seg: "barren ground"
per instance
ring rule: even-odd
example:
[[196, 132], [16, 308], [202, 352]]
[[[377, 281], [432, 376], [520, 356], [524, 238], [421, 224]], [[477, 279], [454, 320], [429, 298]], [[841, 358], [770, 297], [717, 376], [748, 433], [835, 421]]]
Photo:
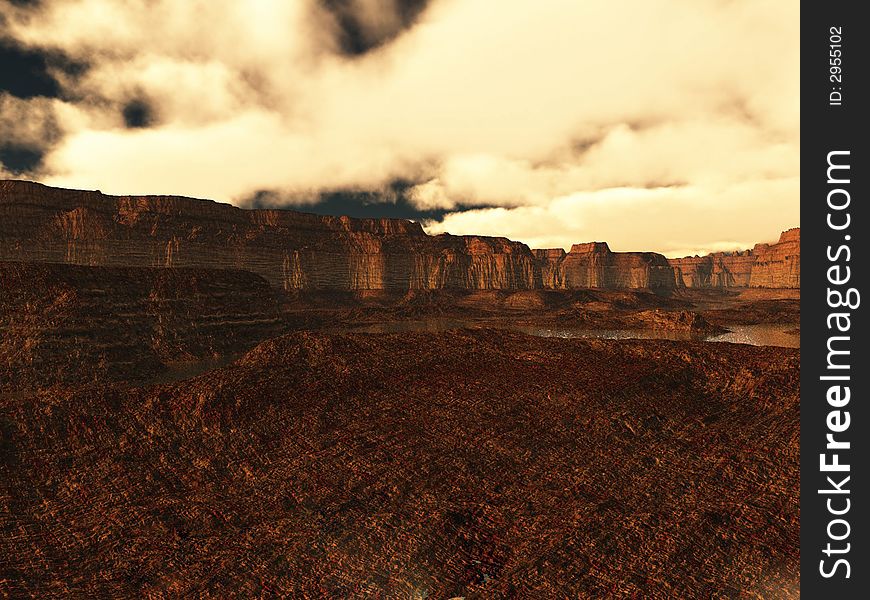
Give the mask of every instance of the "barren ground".
[[[634, 327], [670, 321], [660, 313], [698, 313], [710, 327], [767, 322], [797, 324], [799, 300], [755, 292], [689, 294], [667, 299], [644, 293], [603, 292], [415, 295], [404, 298], [277, 298], [255, 278], [243, 285], [247, 296], [212, 272], [67, 271], [4, 264], [0, 270], [5, 286], [0, 301], [0, 594], [12, 597], [168, 597], [599, 598], [797, 598], [799, 594], [799, 350], [721, 343], [656, 340], [574, 340], [534, 337], [486, 327], [504, 320]], [[349, 326], [435, 315], [478, 319], [482, 328], [431, 333], [369, 334], [341, 332]]]

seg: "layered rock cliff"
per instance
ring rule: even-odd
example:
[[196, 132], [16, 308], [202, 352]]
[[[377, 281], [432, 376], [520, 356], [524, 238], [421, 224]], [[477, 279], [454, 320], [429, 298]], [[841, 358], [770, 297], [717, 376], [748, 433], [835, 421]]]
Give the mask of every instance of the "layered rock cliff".
[[750, 287], [793, 288], [800, 288], [800, 228], [793, 228], [782, 233], [778, 242], [774, 244], [757, 244], [752, 251], [756, 259], [751, 272]]
[[410, 221], [322, 216], [286, 210], [246, 210], [211, 201], [174, 197], [114, 197], [95, 192], [55, 189], [31, 182], [5, 181], [0, 182], [0, 260], [62, 263], [84, 265], [244, 269], [256, 273], [280, 289], [341, 290], [430, 290], [434, 289], [505, 290], [594, 287], [611, 288], [674, 288], [674, 276], [665, 258], [655, 254], [613, 253], [603, 244], [578, 244], [568, 253], [558, 249], [551, 260], [531, 251], [526, 245], [503, 238], [477, 236], [427, 235], [419, 224]]
[[773, 244], [759, 243], [751, 250], [728, 253], [720, 252], [701, 257], [697, 256], [667, 260], [673, 269], [676, 287], [703, 288], [749, 287], [768, 288], [800, 288], [800, 228], [793, 228], [782, 233], [778, 242]]
[[799, 286], [799, 230], [787, 231], [777, 245], [759, 244], [750, 252], [668, 260], [660, 254], [648, 252], [612, 252], [604, 242], [576, 244], [569, 250], [531, 250], [524, 244], [503, 238], [478, 236], [426, 235], [419, 223], [394, 219], [358, 219], [317, 215], [287, 210], [247, 210], [212, 201], [168, 196], [110, 196], [95, 192], [60, 189], [23, 181], [0, 181], [0, 260], [100, 266], [242, 269], [258, 274], [276, 288], [286, 290], [509, 290], [593, 288], [616, 289], [644, 288], [667, 292], [677, 287], [793, 287]]
[[368, 290], [373, 289], [530, 289], [540, 287], [540, 275], [535, 258], [526, 245], [501, 238], [474, 236], [428, 236], [417, 222], [388, 219], [357, 219], [316, 215], [286, 210], [246, 210], [211, 201], [176, 197], [114, 197], [95, 192], [56, 189], [29, 182], [0, 181], [0, 259], [90, 265], [245, 269], [256, 273], [280, 289]]
[[674, 273], [666, 258], [659, 254], [648, 252], [612, 252], [606, 242], [590, 242], [592, 243], [574, 244], [568, 253], [561, 249], [534, 250], [535, 256], [541, 262], [542, 282], [544, 287], [558, 289], [595, 288], [618, 289], [646, 288], [656, 290], [668, 290], [674, 287]]
[[97, 267], [0, 261], [0, 392], [18, 393], [60, 383], [74, 385], [111, 380], [139, 381], [167, 373], [175, 365], [208, 361], [247, 349], [282, 330], [277, 294], [264, 279], [248, 271], [213, 269], [200, 270], [133, 267]]

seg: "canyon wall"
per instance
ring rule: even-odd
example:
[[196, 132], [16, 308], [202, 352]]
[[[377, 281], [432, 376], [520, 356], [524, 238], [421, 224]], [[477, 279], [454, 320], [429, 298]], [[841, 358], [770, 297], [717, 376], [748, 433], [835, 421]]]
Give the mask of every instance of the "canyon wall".
[[782, 233], [778, 242], [774, 244], [757, 244], [751, 252], [757, 257], [752, 270], [750, 281], [750, 287], [800, 288], [800, 228], [793, 228]]
[[604, 242], [576, 244], [570, 249], [530, 250], [527, 245], [504, 238], [479, 236], [426, 235], [419, 223], [395, 219], [361, 219], [317, 215], [287, 210], [248, 210], [212, 201], [169, 196], [108, 196], [97, 192], [60, 189], [23, 181], [0, 181], [0, 260], [99, 266], [239, 269], [256, 273], [276, 288], [286, 290], [507, 290], [599, 288], [620, 289], [645, 288], [667, 292], [679, 287], [799, 287], [799, 229], [786, 232], [778, 244], [759, 244], [751, 252], [669, 260], [652, 252], [612, 252]]
[[771, 244], [756, 244], [752, 250], [728, 253], [720, 252], [701, 257], [697, 256], [667, 260], [674, 270], [676, 287], [701, 288], [748, 287], [771, 288], [800, 288], [800, 228], [793, 228], [782, 233], [778, 242]]
[[175, 269], [136, 267], [105, 267], [0, 261], [0, 393], [30, 390], [60, 383], [79, 385], [112, 379], [139, 380], [165, 373], [175, 363], [206, 361], [248, 348], [282, 331], [277, 293], [264, 279], [248, 271], [213, 269]]
[[620, 289], [644, 288], [656, 290], [667, 290], [675, 288], [675, 275], [665, 256], [649, 252], [612, 252], [605, 242], [592, 242], [573, 245], [569, 253], [561, 249], [534, 250], [535, 255], [541, 264], [543, 287], [558, 289], [595, 288]]
[[95, 192], [56, 189], [29, 182], [0, 181], [0, 260], [47, 262], [88, 265], [241, 269], [256, 273], [280, 289], [350, 290], [391, 289], [530, 289], [540, 287], [540, 271], [528, 246], [502, 238], [475, 236], [427, 235], [417, 222], [389, 219], [357, 219], [316, 215], [286, 210], [246, 210], [211, 201], [174, 197], [114, 197]]

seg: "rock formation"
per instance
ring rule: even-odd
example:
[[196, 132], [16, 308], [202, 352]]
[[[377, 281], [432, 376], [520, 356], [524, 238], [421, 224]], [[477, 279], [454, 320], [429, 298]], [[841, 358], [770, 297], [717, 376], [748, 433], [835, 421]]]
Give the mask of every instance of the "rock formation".
[[541, 262], [542, 282], [544, 287], [558, 289], [596, 288], [613, 289], [625, 289], [644, 288], [656, 290], [668, 290], [674, 288], [674, 273], [666, 258], [660, 254], [649, 252], [612, 252], [604, 241], [580, 244], [574, 244], [568, 254], [561, 249], [534, 250], [535, 256]]
[[800, 228], [793, 228], [782, 233], [778, 242], [774, 244], [757, 244], [752, 251], [756, 259], [751, 272], [750, 287], [789, 288], [800, 288]]
[[[695, 334], [735, 320], [778, 314], [785, 323], [799, 319], [799, 301], [761, 300], [770, 290], [667, 295], [628, 287], [674, 290], [676, 275], [666, 258], [653, 253], [615, 253], [599, 242], [540, 252], [502, 238], [430, 235], [409, 221], [323, 217], [290, 211], [244, 210], [212, 202], [170, 197], [114, 197], [0, 180], [0, 598], [240, 597], [623, 598], [799, 597], [800, 477], [800, 351], [793, 349], [689, 341], [577, 339], [528, 335], [493, 327], [439, 330], [347, 331], [370, 319], [402, 326], [411, 315], [500, 315], [504, 324], [535, 314], [543, 324], [667, 329]], [[758, 246], [747, 256], [746, 285], [787, 284], [799, 277], [797, 235], [788, 231], [779, 244]], [[693, 296], [722, 298], [712, 320], [691, 311]], [[745, 293], [756, 302], [734, 302]]]
[[669, 260], [657, 253], [612, 252], [603, 241], [574, 245], [569, 253], [561, 249], [532, 251], [524, 244], [499, 237], [426, 235], [419, 223], [394, 219], [358, 219], [317, 215], [287, 210], [247, 210], [212, 201], [168, 196], [109, 196], [96, 192], [59, 189], [25, 181], [0, 181], [0, 261], [46, 262], [96, 266], [237, 269], [253, 272], [281, 290], [396, 291], [453, 289], [464, 290], [602, 289], [648, 289], [667, 292], [677, 287], [791, 287], [799, 285], [799, 233], [786, 232], [778, 245], [759, 245], [749, 253]]
[[276, 294], [265, 280], [250, 272], [233, 270], [202, 270], [131, 267], [90, 267], [71, 265], [0, 262], [0, 394], [11, 391], [17, 393], [60, 383], [78, 385], [98, 381], [117, 380], [138, 381], [166, 373], [173, 364], [210, 360], [249, 348], [280, 331], [279, 310]]
[[529, 289], [541, 286], [536, 260], [526, 245], [501, 238], [475, 236], [427, 235], [417, 222], [389, 219], [357, 219], [316, 215], [286, 210], [246, 210], [211, 201], [174, 197], [114, 197], [95, 192], [56, 189], [29, 182], [0, 181], [0, 259], [90, 265], [245, 269], [261, 276], [279, 289], [369, 290], [374, 289]]
[[753, 249], [731, 253], [719, 252], [702, 257], [696, 256], [668, 260], [674, 271], [676, 287], [703, 288], [746, 287], [769, 288], [800, 288], [800, 228], [793, 228], [782, 233], [778, 242], [773, 244], [756, 244]]

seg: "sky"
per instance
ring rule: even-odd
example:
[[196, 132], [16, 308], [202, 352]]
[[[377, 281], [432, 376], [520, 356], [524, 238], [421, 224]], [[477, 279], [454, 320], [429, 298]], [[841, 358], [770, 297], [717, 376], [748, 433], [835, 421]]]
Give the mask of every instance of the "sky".
[[780, 231], [799, 225], [799, 5], [788, 0], [185, 0], [0, 0], [0, 176], [114, 194], [165, 194], [209, 198], [246, 207], [284, 207], [322, 213], [419, 219], [429, 233], [503, 235], [541, 249], [602, 240], [619, 251], [651, 250], [673, 257], [744, 248], [777, 238]]

